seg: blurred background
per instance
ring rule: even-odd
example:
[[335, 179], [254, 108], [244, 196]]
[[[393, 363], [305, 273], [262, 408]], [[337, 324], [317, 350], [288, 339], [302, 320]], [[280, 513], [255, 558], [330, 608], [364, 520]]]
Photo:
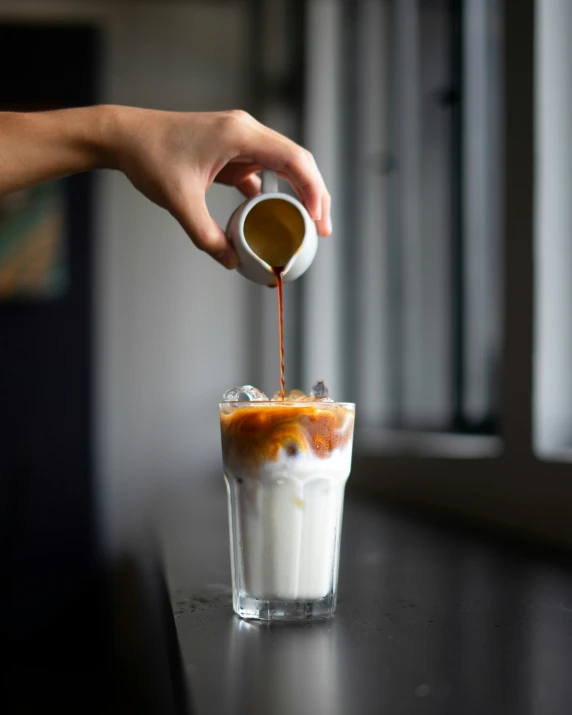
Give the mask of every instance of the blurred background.
[[[106, 102], [185, 111], [241, 108], [312, 150], [333, 196], [333, 237], [323, 241], [312, 269], [285, 292], [287, 385], [307, 390], [315, 379], [326, 379], [333, 397], [359, 404], [354, 485], [389, 499], [434, 506], [554, 541], [571, 543], [567, 455], [572, 444], [572, 323], [567, 316], [572, 300], [572, 209], [567, 195], [572, 182], [572, 90], [566, 70], [572, 63], [572, 5], [565, 0], [537, 0], [533, 41], [525, 49], [531, 67], [506, 67], [503, 0], [20, 0], [0, 0], [1, 109], [39, 109]], [[171, 217], [139, 195], [121, 174], [105, 172], [72, 178], [44, 190], [6, 198], [0, 205], [0, 360], [2, 468], [19, 476], [3, 500], [9, 520], [57, 532], [55, 549], [74, 531], [87, 541], [115, 548], [136, 536], [143, 523], [159, 530], [176, 578], [184, 578], [189, 507], [214, 480], [222, 485], [217, 404], [226, 388], [251, 382], [271, 394], [279, 384], [276, 294], [228, 273], [195, 249]], [[212, 213], [223, 227], [241, 199], [236, 191], [215, 185], [207, 198]], [[515, 204], [506, 189], [521, 182], [530, 201]], [[39, 263], [28, 270], [27, 247], [9, 264], [15, 246], [28, 247]], [[513, 151], [515, 136], [528, 150]], [[535, 94], [527, 92], [533, 67]]]

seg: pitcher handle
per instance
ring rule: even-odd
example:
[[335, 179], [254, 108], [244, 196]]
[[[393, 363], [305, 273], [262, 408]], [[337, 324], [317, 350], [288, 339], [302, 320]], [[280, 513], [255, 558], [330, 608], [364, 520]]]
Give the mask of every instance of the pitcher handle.
[[276, 173], [272, 170], [267, 169], [263, 169], [262, 174], [262, 182], [261, 189], [262, 193], [278, 193], [278, 179]]

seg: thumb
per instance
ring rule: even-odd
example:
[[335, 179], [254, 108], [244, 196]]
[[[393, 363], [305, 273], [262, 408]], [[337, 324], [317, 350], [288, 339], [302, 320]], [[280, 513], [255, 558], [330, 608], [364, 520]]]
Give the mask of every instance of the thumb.
[[204, 195], [200, 194], [194, 194], [186, 197], [182, 204], [177, 207], [172, 213], [189, 236], [197, 248], [207, 253], [226, 268], [230, 270], [236, 268], [239, 262], [238, 256], [220, 226], [213, 220], [208, 211]]

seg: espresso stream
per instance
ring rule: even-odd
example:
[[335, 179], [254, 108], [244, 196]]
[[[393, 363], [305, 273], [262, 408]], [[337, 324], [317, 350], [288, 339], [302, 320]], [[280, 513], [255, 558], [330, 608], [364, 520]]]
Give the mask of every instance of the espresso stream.
[[279, 341], [280, 363], [280, 383], [281, 399], [283, 402], [285, 395], [285, 374], [284, 351], [283, 326], [283, 288], [282, 273], [284, 269], [283, 265], [278, 267], [273, 267], [272, 269], [277, 279], [278, 305], [279, 329]]

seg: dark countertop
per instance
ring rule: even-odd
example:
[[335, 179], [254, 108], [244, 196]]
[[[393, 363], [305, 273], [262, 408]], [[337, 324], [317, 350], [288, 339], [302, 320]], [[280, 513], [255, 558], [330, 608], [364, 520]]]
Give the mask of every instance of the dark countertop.
[[184, 669], [197, 715], [291, 715], [448, 714], [557, 715], [572, 710], [572, 567], [569, 555], [551, 553], [399, 512], [353, 496], [347, 499], [343, 529], [338, 610], [333, 620], [303, 624], [268, 624], [242, 621], [232, 613], [225, 494], [219, 489], [203, 494], [192, 510], [192, 538], [185, 586], [172, 594]]

